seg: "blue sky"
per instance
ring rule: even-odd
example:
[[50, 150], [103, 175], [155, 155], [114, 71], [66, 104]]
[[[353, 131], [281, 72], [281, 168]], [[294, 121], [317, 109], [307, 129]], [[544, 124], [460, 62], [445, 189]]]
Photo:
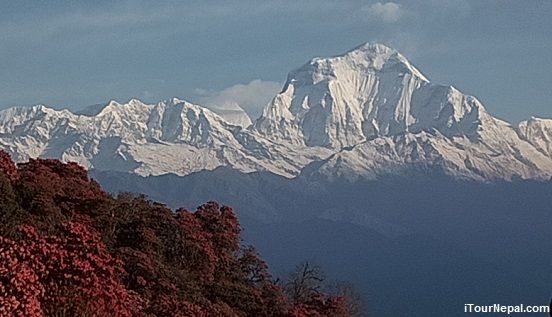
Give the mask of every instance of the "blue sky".
[[56, 107], [78, 108], [115, 99], [122, 101], [135, 97], [152, 102], [176, 96], [193, 101], [209, 104], [236, 100], [254, 115], [281, 86], [288, 72], [313, 57], [339, 54], [368, 41], [382, 42], [401, 50], [431, 81], [454, 85], [464, 92], [478, 96], [494, 115], [515, 122], [530, 116], [552, 117], [552, 1], [476, 1], [454, 0], [400, 1], [332, 1], [326, 0], [260, 1], [9, 1], [0, 0], [0, 107], [41, 103]]

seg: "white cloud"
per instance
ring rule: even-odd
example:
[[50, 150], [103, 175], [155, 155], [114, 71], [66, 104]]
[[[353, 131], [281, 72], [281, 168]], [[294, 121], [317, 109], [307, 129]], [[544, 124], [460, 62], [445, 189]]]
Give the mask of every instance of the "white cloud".
[[388, 23], [396, 22], [404, 15], [404, 11], [401, 5], [397, 3], [391, 2], [382, 3], [381, 1], [376, 3], [372, 4], [363, 8], [363, 11], [367, 12], [370, 17], [376, 18]]
[[231, 86], [219, 91], [200, 89], [196, 89], [196, 92], [199, 96], [198, 103], [208, 106], [218, 108], [226, 108], [230, 109], [235, 108], [235, 103], [242, 107], [250, 117], [254, 119], [259, 117], [267, 103], [281, 90], [282, 84], [277, 82], [256, 79], [246, 84], [238, 84]]

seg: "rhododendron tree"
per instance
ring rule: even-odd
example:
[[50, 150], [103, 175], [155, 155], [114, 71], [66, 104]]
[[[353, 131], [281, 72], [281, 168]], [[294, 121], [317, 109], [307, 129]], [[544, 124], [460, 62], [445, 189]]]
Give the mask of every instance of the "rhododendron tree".
[[42, 234], [30, 225], [23, 225], [18, 228], [18, 238], [14, 240], [0, 237], [0, 316], [56, 316], [60, 315], [71, 316], [132, 316], [133, 310], [138, 306], [136, 301], [120, 281], [120, 277], [123, 273], [120, 262], [113, 258], [106, 250], [98, 234], [83, 224], [69, 222], [62, 225], [58, 234], [54, 236]]
[[4, 174], [8, 179], [12, 181], [16, 179], [18, 177], [18, 173], [17, 168], [14, 162], [12, 161], [10, 156], [4, 151], [0, 150], [0, 172]]
[[346, 303], [346, 299], [342, 297], [329, 297], [321, 295], [317, 295], [304, 302], [293, 307], [290, 312], [290, 316], [295, 317], [324, 317], [328, 316], [337, 317], [346, 317], [351, 316]]
[[299, 301], [285, 296], [281, 287], [274, 282], [266, 264], [253, 247], [243, 246], [240, 240], [240, 227], [237, 217], [231, 208], [210, 202], [199, 207], [194, 213], [184, 209], [172, 210], [143, 196], [124, 194], [113, 197], [87, 176], [85, 169], [73, 163], [64, 164], [56, 160], [32, 159], [26, 163], [15, 165], [5, 152], [0, 151], [0, 316], [115, 316], [162, 317], [241, 316], [264, 317], [319, 316], [347, 316], [345, 302], [339, 297], [328, 296], [320, 292], [304, 297]]
[[304, 262], [297, 266], [295, 270], [290, 275], [285, 285], [285, 290], [288, 297], [294, 306], [289, 312], [292, 317], [317, 317], [328, 316], [343, 317], [352, 316], [348, 299], [340, 295], [329, 296], [323, 292], [325, 278], [320, 267], [312, 264], [308, 262]]

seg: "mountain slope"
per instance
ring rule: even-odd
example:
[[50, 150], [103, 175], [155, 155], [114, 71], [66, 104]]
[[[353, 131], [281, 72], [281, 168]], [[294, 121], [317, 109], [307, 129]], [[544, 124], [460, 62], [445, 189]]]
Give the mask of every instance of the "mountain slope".
[[454, 87], [433, 84], [402, 55], [395, 50], [379, 44], [369, 43], [358, 47], [341, 56], [326, 58], [315, 58], [300, 68], [290, 73], [283, 91], [274, 98], [254, 126], [258, 133], [282, 143], [290, 143], [300, 147], [324, 147], [334, 149], [337, 153], [325, 160], [311, 164], [302, 173], [324, 178], [344, 176], [351, 178], [361, 177], [374, 178], [378, 175], [409, 169], [414, 165], [433, 166], [457, 177], [482, 180], [523, 178], [536, 179], [549, 179], [552, 174], [552, 161], [548, 145], [550, 141], [550, 131], [532, 124], [531, 129], [540, 131], [520, 138], [518, 130], [507, 123], [490, 115], [478, 99], [462, 93]]
[[315, 58], [302, 67], [290, 73], [283, 92], [276, 96], [264, 111], [263, 115], [255, 124], [256, 130], [265, 135], [275, 134], [278, 139], [311, 146], [326, 146], [336, 148], [351, 146], [370, 138], [407, 132], [416, 132], [433, 128], [448, 136], [472, 134], [477, 130], [477, 122], [487, 115], [481, 103], [472, 97], [463, 95], [453, 87], [433, 85], [397, 51], [379, 44], [365, 44], [341, 56], [326, 58]]
[[[394, 136], [380, 137], [355, 146], [350, 149], [345, 149], [325, 160], [313, 164], [303, 169], [302, 176], [310, 180], [317, 180], [343, 178], [351, 180], [363, 179], [377, 179], [384, 175], [393, 174], [403, 175], [415, 170], [440, 171], [457, 178], [484, 181], [526, 179], [546, 180], [550, 178], [550, 160], [525, 143], [520, 144], [515, 147], [491, 148], [484, 142], [473, 142], [466, 138], [448, 138], [439, 133], [433, 134], [421, 132], [417, 134], [408, 133]], [[532, 160], [524, 159], [531, 154]], [[528, 154], [520, 151], [528, 151]]]
[[541, 119], [532, 117], [532, 119], [521, 122], [518, 126], [518, 130], [520, 137], [530, 143], [541, 153], [546, 156], [552, 157], [552, 119]]
[[6, 150], [19, 162], [31, 157], [50, 157], [77, 162], [90, 169], [130, 172], [144, 176], [174, 173], [180, 175], [227, 166], [242, 172], [265, 171], [291, 178], [301, 174], [309, 179], [358, 178], [376, 178], [382, 174], [399, 173], [412, 168], [436, 168], [454, 177], [484, 181], [515, 178], [547, 180], [552, 176], [552, 120], [532, 119], [515, 127], [489, 114], [477, 98], [464, 94], [454, 87], [433, 84], [398, 51], [380, 44], [367, 43], [339, 56], [314, 59], [290, 73], [283, 89], [265, 108], [261, 117], [252, 124], [241, 112], [218, 111], [221, 115], [200, 106], [176, 98], [150, 105], [134, 99], [122, 104], [112, 101], [104, 106], [94, 106], [76, 113], [65, 110], [54, 110], [42, 105], [26, 108], [11, 108], [0, 112], [0, 147]]
[[243, 172], [267, 170], [290, 177], [298, 172], [306, 164], [318, 156], [307, 153], [290, 157], [285, 154], [293, 151], [229, 123], [209, 109], [176, 99], [152, 105], [134, 99], [122, 104], [112, 101], [103, 107], [84, 114], [75, 114], [65, 110], [56, 110], [40, 105], [28, 108], [11, 108], [0, 112], [0, 145], [19, 161], [23, 161], [31, 157], [48, 157], [59, 158], [65, 161], [74, 161], [88, 168], [130, 172], [145, 176], [172, 173], [183, 175], [202, 170], [211, 170], [221, 166], [230, 166]]

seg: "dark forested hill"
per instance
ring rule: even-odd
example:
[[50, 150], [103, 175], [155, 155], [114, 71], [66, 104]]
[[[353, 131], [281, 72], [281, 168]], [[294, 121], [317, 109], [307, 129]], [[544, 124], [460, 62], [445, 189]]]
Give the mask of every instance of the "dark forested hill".
[[288, 179], [268, 173], [242, 173], [226, 167], [185, 176], [167, 175], [155, 177], [142, 177], [126, 173], [92, 171], [92, 175], [110, 191], [143, 192], [172, 206], [193, 205], [213, 199], [236, 207], [244, 230], [243, 237], [258, 248], [260, 254], [270, 262], [274, 274], [279, 276], [292, 268], [299, 261], [310, 259], [320, 264], [330, 278], [352, 281], [367, 300], [370, 312], [377, 316], [462, 316], [464, 303], [524, 303], [541, 306], [549, 301], [552, 289], [552, 182], [522, 181], [486, 183], [456, 180], [440, 173], [427, 170], [401, 176], [382, 177], [376, 180], [351, 182], [343, 180], [313, 182], [302, 178]]

